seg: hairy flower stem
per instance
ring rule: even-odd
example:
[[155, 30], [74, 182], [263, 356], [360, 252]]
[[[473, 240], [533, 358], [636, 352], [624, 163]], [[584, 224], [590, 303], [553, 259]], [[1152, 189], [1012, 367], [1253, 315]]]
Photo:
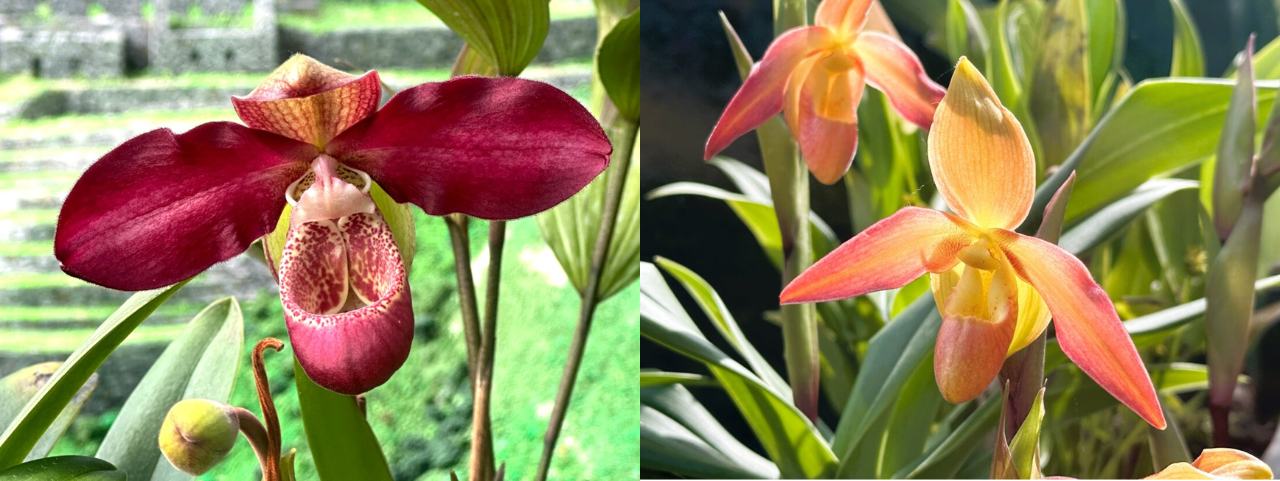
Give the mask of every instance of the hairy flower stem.
[[477, 370], [481, 336], [474, 281], [471, 269], [470, 240], [468, 229], [469, 217], [463, 214], [449, 214], [444, 217], [451, 239], [454, 258], [460, 309], [464, 326], [469, 376], [474, 391]]
[[640, 124], [617, 117], [614, 141], [615, 148], [608, 174], [604, 205], [592, 255], [586, 288], [582, 292], [579, 317], [552, 413], [544, 439], [544, 444], [536, 479], [540, 481], [547, 479], [551, 459], [568, 409], [598, 300], [598, 289], [602, 272], [608, 258], [608, 252], [631, 159]]
[[[266, 426], [266, 459], [264, 463], [261, 454], [259, 455], [264, 481], [281, 481], [280, 473], [281, 437], [279, 421], [271, 396], [271, 392], [263, 360], [263, 354], [266, 349], [270, 348], [278, 352], [283, 348], [283, 344], [280, 340], [268, 337], [260, 341], [255, 347], [252, 354], [252, 365], [254, 373], [257, 392]], [[253, 447], [258, 451], [258, 446]]]
[[497, 318], [502, 258], [505, 240], [506, 221], [491, 221], [489, 227], [489, 250], [490, 258], [486, 284], [485, 307], [479, 356], [473, 381], [473, 424], [470, 466], [470, 479], [474, 481], [488, 481], [496, 479], [490, 411], [492, 379], [494, 368]]

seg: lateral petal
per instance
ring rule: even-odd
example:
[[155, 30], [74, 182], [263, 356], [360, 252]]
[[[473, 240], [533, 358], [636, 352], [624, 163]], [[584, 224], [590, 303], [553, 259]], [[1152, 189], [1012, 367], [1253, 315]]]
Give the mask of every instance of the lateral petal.
[[1050, 311], [1055, 322], [1057, 339], [1064, 353], [1102, 387], [1155, 427], [1163, 429], [1166, 423], [1150, 378], [1132, 340], [1125, 330], [1108, 296], [1091, 277], [1086, 267], [1074, 256], [1049, 242], [1008, 231], [993, 231], [993, 236], [1019, 275], [1038, 291]]
[[542, 212], [578, 192], [606, 168], [612, 148], [608, 138], [592, 115], [572, 97], [545, 83], [515, 78], [462, 77], [439, 83], [427, 83], [398, 93], [378, 112], [331, 141], [325, 150], [344, 164], [368, 173], [396, 202], [412, 202], [432, 216], [459, 212], [486, 219], [513, 219]]
[[868, 18], [868, 12], [874, 0], [825, 0], [818, 6], [814, 20], [815, 25], [850, 34], [861, 31]]
[[784, 304], [819, 302], [848, 298], [876, 291], [900, 287], [927, 273], [939, 273], [951, 269], [957, 262], [956, 253], [977, 239], [977, 234], [967, 222], [954, 216], [937, 211], [914, 207], [905, 207], [893, 215], [874, 224], [824, 257], [792, 281], [781, 293], [780, 300]]
[[323, 148], [329, 140], [356, 123], [372, 114], [377, 108], [381, 98], [381, 84], [375, 70], [359, 76], [334, 69], [304, 55], [297, 54], [281, 65], [247, 96], [232, 98], [233, 105], [242, 121], [253, 128], [272, 132]]
[[907, 120], [925, 129], [930, 129], [933, 121], [935, 108], [947, 91], [929, 78], [915, 54], [900, 41], [879, 32], [862, 32], [854, 44], [854, 48], [861, 60], [866, 73], [867, 82], [887, 95], [892, 106]]
[[985, 228], [1010, 229], [1020, 224], [1029, 213], [1035, 190], [1035, 161], [1031, 146], [1020, 124], [1013, 114], [1003, 107], [988, 83], [967, 59], [962, 58], [956, 68], [948, 92], [939, 105], [928, 141], [928, 156], [935, 183], [948, 206], [961, 216]]
[[181, 135], [164, 128], [142, 134], [112, 150], [87, 169], [69, 193], [60, 213], [53, 250], [65, 273], [109, 288], [132, 291], [160, 288], [194, 276], [213, 265], [244, 252], [252, 242], [273, 229], [285, 204], [284, 191], [292, 181], [304, 174], [316, 151], [313, 146], [229, 122], [204, 123]]
[[739, 90], [731, 100], [714, 128], [707, 142], [703, 159], [709, 159], [725, 149], [733, 141], [754, 129], [782, 110], [784, 91], [791, 73], [799, 63], [808, 57], [831, 46], [835, 38], [827, 28], [810, 26], [788, 30], [774, 40], [760, 61], [754, 66]]

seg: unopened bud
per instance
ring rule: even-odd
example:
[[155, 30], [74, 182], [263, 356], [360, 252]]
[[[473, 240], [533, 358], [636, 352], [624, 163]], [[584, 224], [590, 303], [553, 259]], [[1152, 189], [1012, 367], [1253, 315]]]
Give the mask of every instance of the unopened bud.
[[233, 408], [223, 403], [201, 399], [189, 399], [178, 402], [170, 409], [162, 425], [159, 436], [159, 445], [163, 454], [175, 468], [192, 475], [201, 475], [219, 463], [233, 449], [239, 430], [239, 420]]

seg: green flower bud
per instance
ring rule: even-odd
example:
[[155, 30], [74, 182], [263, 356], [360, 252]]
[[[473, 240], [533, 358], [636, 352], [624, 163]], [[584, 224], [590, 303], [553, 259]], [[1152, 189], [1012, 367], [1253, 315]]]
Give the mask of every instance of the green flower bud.
[[201, 399], [188, 399], [176, 403], [169, 411], [162, 425], [159, 436], [159, 446], [164, 455], [174, 467], [191, 475], [201, 475], [219, 463], [233, 449], [239, 430], [239, 420], [233, 408], [223, 403]]

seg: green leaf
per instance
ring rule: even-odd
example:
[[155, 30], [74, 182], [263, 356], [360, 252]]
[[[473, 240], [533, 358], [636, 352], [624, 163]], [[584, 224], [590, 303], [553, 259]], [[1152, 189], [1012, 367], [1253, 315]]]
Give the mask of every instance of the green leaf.
[[301, 414], [317, 472], [321, 481], [337, 481], [357, 479], [371, 481], [392, 480], [391, 474], [377, 439], [374, 435], [354, 397], [336, 393], [316, 385], [307, 375], [295, 359], [295, 377]]
[[[684, 426], [662, 413], [648, 406], [642, 405], [640, 409], [640, 462], [642, 468], [666, 472], [694, 478], [753, 479], [769, 479], [771, 478], [747, 471], [724, 454], [716, 450]], [[776, 473], [772, 478], [776, 480]]]
[[[1280, 36], [1265, 45], [1255, 53], [1253, 66], [1256, 80], [1273, 80], [1280, 79]], [[1232, 78], [1236, 76], [1236, 66], [1234, 64], [1229, 65], [1224, 77], [1228, 78]]]
[[0, 469], [9, 468], [22, 462], [67, 405], [74, 399], [81, 388], [114, 350], [126, 339], [133, 330], [172, 295], [187, 282], [184, 281], [169, 287], [135, 293], [90, 335], [88, 339], [76, 349], [26, 405], [0, 438]]
[[1164, 417], [1167, 422], [1166, 429], [1160, 430], [1150, 425], [1146, 425], [1153, 466], [1153, 471], [1157, 472], [1174, 463], [1183, 462], [1191, 463], [1192, 459], [1185, 441], [1181, 434], [1177, 419], [1168, 407], [1168, 402], [1177, 402], [1176, 398], [1167, 397], [1160, 400]]
[[646, 388], [641, 390], [641, 405], [655, 410], [677, 423], [699, 438], [718, 453], [731, 461], [739, 476], [763, 479], [776, 479], [779, 475], [778, 467], [745, 446], [730, 434], [683, 385], [669, 385], [664, 387]]
[[1263, 202], [1251, 195], [1246, 200], [1239, 218], [1219, 253], [1210, 266], [1205, 285], [1205, 328], [1208, 364], [1211, 371], [1210, 404], [1229, 407], [1238, 376], [1243, 370], [1249, 337], [1249, 329], [1255, 301], [1255, 283], [1261, 239], [1261, 229], [1263, 218]]
[[[1120, 405], [1118, 401], [1094, 382], [1090, 377], [1074, 365], [1064, 365], [1051, 374], [1045, 397], [1045, 404], [1051, 418], [1055, 424], [1064, 424], [1103, 410]], [[1202, 390], [1208, 386], [1208, 371], [1205, 365], [1185, 363], [1173, 363], [1160, 365], [1148, 365], [1153, 383], [1160, 396], [1166, 396]]]
[[655, 263], [680, 283], [692, 297], [730, 345], [744, 358], [754, 373], [766, 382], [780, 398], [788, 398], [792, 396], [791, 388], [754, 347], [746, 337], [718, 294], [705, 280], [684, 266], [665, 258], [655, 257]]
[[1009, 18], [1010, 14], [1010, 0], [1000, 0], [996, 12], [996, 21], [991, 24], [993, 42], [985, 74], [997, 96], [1011, 112], [1019, 112], [1022, 100], [1022, 81], [1020, 77], [1020, 69], [1015, 65], [1007, 26], [1011, 25]]
[[1040, 47], [1042, 51], [1032, 79], [1033, 85], [1029, 90], [1030, 110], [1042, 148], [1043, 158], [1038, 157], [1040, 170], [1059, 164], [1080, 144], [1089, 132], [1093, 99], [1089, 52], [1087, 16], [1084, 0], [1058, 0], [1046, 21], [1051, 28], [1045, 28]]
[[1096, 95], [1100, 92], [1105, 79], [1116, 70], [1123, 67], [1123, 54], [1125, 50], [1126, 27], [1124, 5], [1118, 0], [1087, 0], [1086, 5], [1088, 20], [1088, 41], [1092, 90]]
[[718, 386], [718, 382], [713, 378], [701, 374], [691, 373], [670, 372], [653, 370], [641, 369], [639, 376], [639, 384], [640, 388], [662, 386], [673, 384], [701, 386]]
[[1257, 111], [1252, 63], [1251, 42], [1241, 54], [1240, 64], [1218, 145], [1213, 171], [1212, 205], [1213, 217], [1219, 236], [1225, 238], [1235, 224], [1241, 213], [1254, 162]]
[[1037, 394], [1030, 411], [1011, 442], [1009, 447], [1014, 467], [1018, 473], [1022, 473], [1023, 479], [1037, 479], [1041, 478], [1040, 469], [1039, 443], [1041, 427], [1044, 416], [1044, 400], [1045, 388], [1042, 388]]
[[[1043, 183], [1037, 191], [1030, 217], [1038, 218], [1048, 200], [1074, 168], [1078, 178], [1072, 202], [1068, 206], [1068, 223], [1115, 200], [1148, 180], [1181, 170], [1213, 154], [1224, 121], [1233, 83], [1214, 79], [1156, 79], [1141, 82], [1107, 115], [1057, 172]], [[1258, 83], [1257, 97], [1260, 111], [1269, 111], [1275, 98], [1277, 83]]]
[[602, 83], [610, 98], [623, 116], [635, 122], [639, 122], [640, 110], [639, 34], [640, 28], [640, 10], [637, 9], [618, 22], [602, 41], [597, 56], [597, 69]]
[[1108, 240], [1121, 231], [1156, 202], [1175, 192], [1192, 189], [1199, 186], [1199, 182], [1180, 179], [1155, 179], [1144, 183], [1127, 196], [1105, 206], [1100, 210], [1079, 222], [1062, 235], [1059, 244], [1063, 249], [1077, 255], [1084, 253]]
[[498, 68], [499, 73], [505, 76], [518, 76], [533, 59], [541, 48], [546, 37], [550, 20], [547, 0], [418, 0], [476, 51]]
[[932, 430], [935, 414], [944, 401], [939, 390], [934, 376], [932, 351], [917, 366], [904, 383], [900, 393], [893, 405], [887, 421], [879, 448], [881, 461], [876, 465], [876, 477], [880, 479], [887, 478], [923, 454], [927, 439]]
[[124, 472], [118, 470], [108, 462], [91, 457], [83, 456], [58, 456], [35, 460], [11, 467], [0, 471], [0, 481], [124, 481], [128, 478]]
[[957, 428], [915, 465], [906, 467], [894, 474], [893, 478], [924, 479], [950, 479], [963, 466], [964, 462], [983, 442], [997, 423], [1002, 404], [1000, 396], [992, 396], [986, 400]]
[[1174, 27], [1173, 56], [1170, 77], [1202, 77], [1205, 73], [1205, 63], [1199, 35], [1191, 16], [1181, 0], [1169, 0], [1174, 16]]
[[136, 479], [167, 480], [190, 480], [191, 476], [176, 469], [163, 459], [156, 440], [162, 423], [170, 407], [184, 399], [200, 398], [226, 403], [230, 397], [244, 347], [243, 321], [239, 304], [232, 298], [224, 298], [211, 304], [198, 314], [169, 345], [144, 376], [122, 407], [95, 456], [113, 464]]
[[819, 478], [832, 476], [836, 468], [836, 458], [814, 425], [787, 399], [779, 397], [767, 384], [743, 366], [726, 355], [706, 339], [680, 305], [654, 265], [641, 263], [641, 335], [684, 356], [704, 363], [719, 381], [784, 477], [793, 478]]
[[[11, 373], [0, 380], [0, 425], [8, 425], [20, 414], [24, 407], [39, 391], [42, 385], [55, 373], [62, 363], [55, 360], [30, 366]], [[24, 460], [29, 461], [44, 457], [48, 454], [81, 410], [98, 385], [98, 377], [95, 372], [88, 379], [42, 436]]]
[[977, 11], [969, 0], [948, 0], [947, 7], [945, 29], [946, 44], [947, 50], [952, 60], [957, 60], [962, 56], [968, 56], [977, 66], [984, 67], [990, 46], [985, 29]]

